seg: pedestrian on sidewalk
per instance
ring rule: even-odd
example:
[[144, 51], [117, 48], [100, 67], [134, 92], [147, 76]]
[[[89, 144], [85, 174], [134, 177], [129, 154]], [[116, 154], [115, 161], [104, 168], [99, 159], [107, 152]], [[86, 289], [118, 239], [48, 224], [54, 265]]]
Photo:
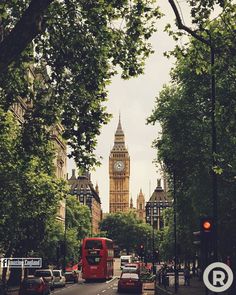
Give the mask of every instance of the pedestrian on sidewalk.
[[162, 269], [159, 269], [157, 272], [157, 277], [158, 285], [161, 286], [162, 282]]
[[190, 270], [188, 266], [185, 266], [184, 271], [184, 286], [190, 286]]
[[192, 276], [195, 277], [196, 273], [196, 269], [195, 264], [193, 264], [192, 269]]
[[168, 285], [167, 280], [167, 267], [165, 264], [162, 270], [162, 283], [165, 289], [166, 289], [167, 285]]

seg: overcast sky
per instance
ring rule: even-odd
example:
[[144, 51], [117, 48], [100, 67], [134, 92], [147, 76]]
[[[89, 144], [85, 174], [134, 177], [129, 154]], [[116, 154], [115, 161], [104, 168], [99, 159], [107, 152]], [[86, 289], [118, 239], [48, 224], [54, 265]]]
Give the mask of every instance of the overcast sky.
[[[136, 208], [136, 198], [141, 188], [147, 201], [156, 187], [157, 179], [160, 178], [160, 173], [153, 163], [156, 156], [156, 151], [151, 146], [153, 140], [157, 137], [160, 130], [158, 125], [154, 126], [146, 125], [146, 119], [151, 113], [154, 106], [155, 98], [163, 87], [163, 85], [168, 83], [170, 79], [169, 76], [170, 70], [173, 65], [173, 59], [170, 60], [163, 56], [163, 52], [173, 49], [175, 43], [169, 35], [163, 32], [164, 27], [168, 22], [173, 23], [174, 19], [174, 15], [167, 0], [160, 0], [161, 11], [166, 14], [162, 19], [158, 21], [158, 31], [152, 38], [152, 44], [155, 52], [147, 61], [144, 75], [125, 81], [118, 76], [114, 77], [109, 88], [109, 100], [107, 103], [107, 109], [113, 116], [109, 124], [103, 127], [98, 142], [96, 155], [103, 158], [101, 167], [97, 168], [95, 172], [92, 172], [92, 181], [94, 186], [98, 183], [103, 212], [109, 212], [109, 182], [108, 163], [110, 151], [113, 145], [115, 132], [117, 127], [120, 111], [121, 115], [121, 122], [125, 137], [126, 145], [128, 149], [131, 161], [130, 188], [130, 196], [132, 196]], [[69, 160], [68, 168], [69, 178], [71, 174], [71, 170], [74, 166], [71, 160]], [[183, 10], [183, 13], [187, 12]]]

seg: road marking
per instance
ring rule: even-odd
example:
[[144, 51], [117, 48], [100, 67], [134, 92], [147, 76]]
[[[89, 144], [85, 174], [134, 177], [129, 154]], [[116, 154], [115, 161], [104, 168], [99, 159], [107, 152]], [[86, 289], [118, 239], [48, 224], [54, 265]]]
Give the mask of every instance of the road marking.
[[112, 282], [114, 280], [118, 278], [119, 277], [115, 276], [110, 280], [105, 282], [107, 283], [105, 284], [108, 284]]

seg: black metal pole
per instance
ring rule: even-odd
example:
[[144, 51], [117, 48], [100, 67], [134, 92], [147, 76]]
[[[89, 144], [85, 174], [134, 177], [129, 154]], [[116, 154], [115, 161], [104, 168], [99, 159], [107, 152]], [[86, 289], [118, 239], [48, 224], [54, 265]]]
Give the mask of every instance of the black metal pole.
[[178, 291], [178, 278], [177, 261], [178, 261], [177, 258], [178, 253], [177, 252], [177, 220], [176, 216], [177, 212], [177, 207], [176, 190], [176, 177], [175, 172], [174, 170], [173, 177], [173, 190], [174, 208], [174, 263], [175, 281], [175, 293], [179, 292]]
[[63, 251], [64, 249], [63, 253], [64, 251], [63, 256], [63, 270], [65, 273], [66, 267], [66, 260], [67, 244], [67, 221], [66, 206], [66, 197], [65, 200], [65, 225], [64, 236], [64, 240]]
[[215, 64], [215, 55], [214, 46], [212, 45], [210, 46], [211, 56], [211, 118], [212, 140], [212, 194], [213, 212], [213, 216], [215, 225], [214, 234], [214, 241], [213, 258], [215, 262], [218, 261], [218, 225], [217, 227], [218, 221], [218, 204], [217, 206], [218, 200], [218, 182], [217, 175], [214, 169], [214, 168], [217, 164], [216, 156], [217, 150], [217, 143], [216, 128], [215, 115], [216, 97], [216, 93], [215, 72], [214, 66]]
[[155, 271], [155, 262], [154, 258], [155, 254], [154, 251], [155, 253], [155, 248], [154, 233], [154, 206], [153, 208], [153, 217], [152, 232], [152, 266], [153, 274], [156, 274], [154, 273]]

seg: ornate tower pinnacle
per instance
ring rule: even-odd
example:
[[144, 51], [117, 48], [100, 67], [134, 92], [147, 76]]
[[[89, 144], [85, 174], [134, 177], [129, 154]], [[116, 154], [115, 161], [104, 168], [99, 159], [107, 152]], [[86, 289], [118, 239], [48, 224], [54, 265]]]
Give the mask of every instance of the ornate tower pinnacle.
[[131, 209], [135, 208], [133, 206], [133, 199], [131, 195], [130, 204], [130, 209]]

